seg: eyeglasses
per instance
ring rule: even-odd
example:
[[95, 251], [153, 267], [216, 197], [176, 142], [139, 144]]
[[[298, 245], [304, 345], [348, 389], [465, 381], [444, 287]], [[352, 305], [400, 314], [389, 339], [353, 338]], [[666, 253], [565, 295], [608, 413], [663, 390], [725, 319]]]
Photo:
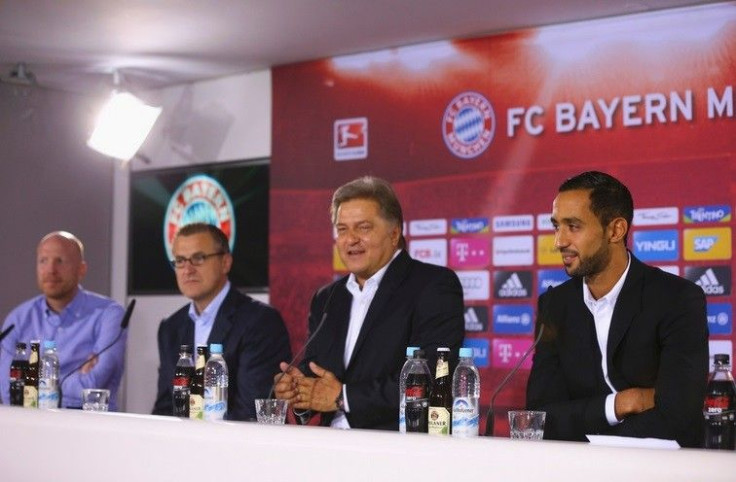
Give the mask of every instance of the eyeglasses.
[[218, 252], [209, 254], [200, 253], [196, 253], [188, 258], [179, 256], [169, 262], [173, 268], [184, 268], [188, 261], [192, 266], [199, 266], [203, 264], [208, 258], [215, 256], [221, 256], [227, 253], [223, 252]]

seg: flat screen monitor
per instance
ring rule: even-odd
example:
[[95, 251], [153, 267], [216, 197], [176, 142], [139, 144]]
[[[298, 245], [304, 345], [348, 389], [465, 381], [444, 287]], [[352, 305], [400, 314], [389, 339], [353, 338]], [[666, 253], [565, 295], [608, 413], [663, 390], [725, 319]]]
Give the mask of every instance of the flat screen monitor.
[[250, 291], [266, 291], [268, 284], [268, 254], [269, 164], [267, 158], [254, 161], [243, 161], [227, 163], [216, 163], [157, 170], [138, 171], [131, 173], [130, 192], [130, 221], [128, 294], [178, 294], [174, 271], [170, 264], [173, 235], [179, 227], [194, 222], [206, 222], [219, 226], [228, 236], [233, 257], [233, 264], [229, 278], [234, 287]]

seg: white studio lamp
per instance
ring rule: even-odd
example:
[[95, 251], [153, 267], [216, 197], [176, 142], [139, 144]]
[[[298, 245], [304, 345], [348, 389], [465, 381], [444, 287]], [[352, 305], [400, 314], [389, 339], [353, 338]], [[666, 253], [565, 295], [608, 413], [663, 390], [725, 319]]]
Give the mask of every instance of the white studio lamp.
[[[108, 156], [126, 161], [132, 158], [145, 140], [161, 112], [161, 108], [147, 105], [131, 93], [115, 90], [110, 99], [102, 109], [99, 115], [93, 132], [87, 143], [88, 147]], [[115, 72], [116, 85], [118, 77]]]

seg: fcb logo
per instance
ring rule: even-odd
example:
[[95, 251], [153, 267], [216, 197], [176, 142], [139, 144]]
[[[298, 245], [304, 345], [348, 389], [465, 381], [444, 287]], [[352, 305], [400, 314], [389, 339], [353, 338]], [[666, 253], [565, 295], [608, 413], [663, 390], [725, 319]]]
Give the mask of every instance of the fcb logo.
[[234, 209], [231, 199], [221, 184], [211, 177], [199, 174], [189, 178], [177, 188], [171, 197], [165, 214], [163, 229], [165, 249], [169, 260], [173, 258], [172, 245], [174, 237], [179, 228], [185, 225], [199, 222], [214, 225], [221, 229], [228, 238], [231, 252], [233, 248], [235, 239], [235, 226]]
[[495, 114], [490, 102], [483, 96], [475, 92], [464, 92], [453, 99], [447, 107], [443, 117], [442, 126], [444, 140], [449, 150], [455, 155], [464, 159], [471, 159], [477, 157], [485, 151], [493, 140], [496, 125]]

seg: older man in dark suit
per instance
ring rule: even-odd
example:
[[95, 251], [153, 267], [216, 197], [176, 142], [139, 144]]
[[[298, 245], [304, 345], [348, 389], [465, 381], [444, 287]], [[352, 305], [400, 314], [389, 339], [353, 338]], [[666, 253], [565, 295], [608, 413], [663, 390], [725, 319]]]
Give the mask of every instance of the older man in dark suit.
[[229, 370], [228, 409], [226, 416], [229, 420], [244, 420], [255, 419], [254, 398], [268, 398], [274, 371], [278, 369], [279, 361], [291, 357], [288, 334], [278, 311], [243, 294], [231, 287], [227, 277], [232, 263], [227, 237], [219, 228], [202, 222], [181, 227], [173, 242], [174, 265], [179, 290], [192, 301], [160, 324], [158, 335], [160, 362], [157, 398], [153, 410], [154, 414], [171, 415], [173, 409], [172, 386], [180, 345], [223, 344], [223, 354]]
[[563, 182], [553, 205], [552, 222], [556, 231], [555, 242], [566, 270], [572, 279], [540, 296], [537, 329], [545, 329], [536, 351], [527, 388], [527, 407], [547, 412], [544, 438], [566, 440], [586, 440], [585, 434], [596, 434], [673, 439], [683, 446], [694, 447], [702, 445], [702, 410], [708, 370], [708, 336], [704, 293], [699, 287], [687, 280], [643, 264], [627, 251], [626, 242], [633, 215], [633, 201], [629, 190], [615, 178], [601, 172], [586, 172]]
[[[308, 347], [301, 370], [293, 367], [283, 376], [277, 375], [276, 396], [289, 401], [303, 422], [316, 413], [322, 413], [321, 424], [341, 428], [369, 428], [397, 430], [399, 402], [398, 379], [407, 346], [421, 346], [434, 361], [437, 346], [447, 346], [455, 355], [464, 337], [462, 288], [456, 275], [451, 270], [413, 260], [406, 252], [402, 233], [403, 217], [398, 199], [388, 182], [372, 177], [364, 177], [343, 185], [334, 193], [331, 210], [338, 252], [350, 274], [319, 290], [312, 300], [308, 330], [316, 335]], [[287, 370], [286, 362], [280, 368]]]

